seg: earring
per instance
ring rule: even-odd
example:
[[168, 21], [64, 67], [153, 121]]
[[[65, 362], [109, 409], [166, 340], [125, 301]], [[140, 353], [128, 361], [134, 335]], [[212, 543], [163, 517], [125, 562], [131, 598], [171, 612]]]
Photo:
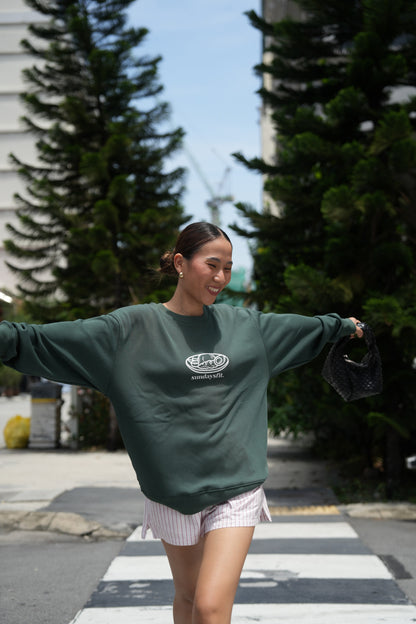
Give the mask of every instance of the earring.
[[179, 278], [181, 278], [181, 280], [184, 276], [183, 272], [181, 272], [183, 271], [179, 272]]

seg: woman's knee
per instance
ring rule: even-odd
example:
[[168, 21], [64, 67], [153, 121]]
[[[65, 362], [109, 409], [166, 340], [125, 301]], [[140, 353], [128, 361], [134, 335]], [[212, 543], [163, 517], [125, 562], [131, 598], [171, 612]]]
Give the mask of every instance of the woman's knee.
[[202, 595], [200, 594], [195, 597], [193, 608], [193, 623], [198, 624], [221, 624], [224, 622], [228, 622], [231, 614], [232, 604], [227, 604], [223, 601], [219, 601], [217, 597], [210, 595]]
[[177, 588], [175, 591], [175, 601], [180, 602], [184, 606], [192, 609], [194, 604], [195, 598], [195, 591], [191, 589], [181, 588]]

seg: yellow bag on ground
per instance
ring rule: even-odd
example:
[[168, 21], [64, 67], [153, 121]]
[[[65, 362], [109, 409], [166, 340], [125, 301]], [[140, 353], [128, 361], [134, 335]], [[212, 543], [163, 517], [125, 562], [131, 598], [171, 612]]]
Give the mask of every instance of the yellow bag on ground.
[[15, 449], [26, 448], [28, 444], [30, 433], [30, 418], [23, 417], [20, 415], [16, 415], [8, 421], [3, 431], [5, 442], [8, 449]]

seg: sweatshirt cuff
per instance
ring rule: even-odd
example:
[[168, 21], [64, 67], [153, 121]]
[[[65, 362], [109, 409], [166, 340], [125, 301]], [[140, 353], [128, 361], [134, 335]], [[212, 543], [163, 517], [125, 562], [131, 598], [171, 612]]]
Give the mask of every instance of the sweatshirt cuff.
[[351, 328], [351, 331], [349, 331], [349, 334], [352, 334], [356, 332], [356, 324], [348, 318], [344, 319], [345, 322], [346, 320], [346, 326], [345, 324], [346, 330], [350, 328]]

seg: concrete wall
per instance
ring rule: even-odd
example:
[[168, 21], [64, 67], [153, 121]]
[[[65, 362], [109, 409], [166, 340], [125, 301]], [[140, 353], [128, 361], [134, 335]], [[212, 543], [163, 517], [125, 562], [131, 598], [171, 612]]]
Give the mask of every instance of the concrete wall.
[[[261, 113], [261, 135], [262, 157], [266, 163], [273, 164], [276, 162], [276, 153], [277, 149], [275, 137], [276, 137], [276, 131], [271, 116], [271, 112], [268, 106], [263, 103]], [[302, 13], [298, 5], [291, 0], [262, 0], [262, 17], [269, 22], [277, 22], [287, 17], [291, 17], [294, 19], [302, 19]], [[267, 192], [263, 191], [263, 210], [278, 215], [279, 213], [279, 207], [271, 198]], [[263, 42], [263, 62], [267, 64], [271, 62], [271, 53], [267, 51], [268, 43], [267, 38]], [[263, 84], [266, 89], [273, 90], [274, 85], [273, 80], [269, 73], [263, 76]]]

